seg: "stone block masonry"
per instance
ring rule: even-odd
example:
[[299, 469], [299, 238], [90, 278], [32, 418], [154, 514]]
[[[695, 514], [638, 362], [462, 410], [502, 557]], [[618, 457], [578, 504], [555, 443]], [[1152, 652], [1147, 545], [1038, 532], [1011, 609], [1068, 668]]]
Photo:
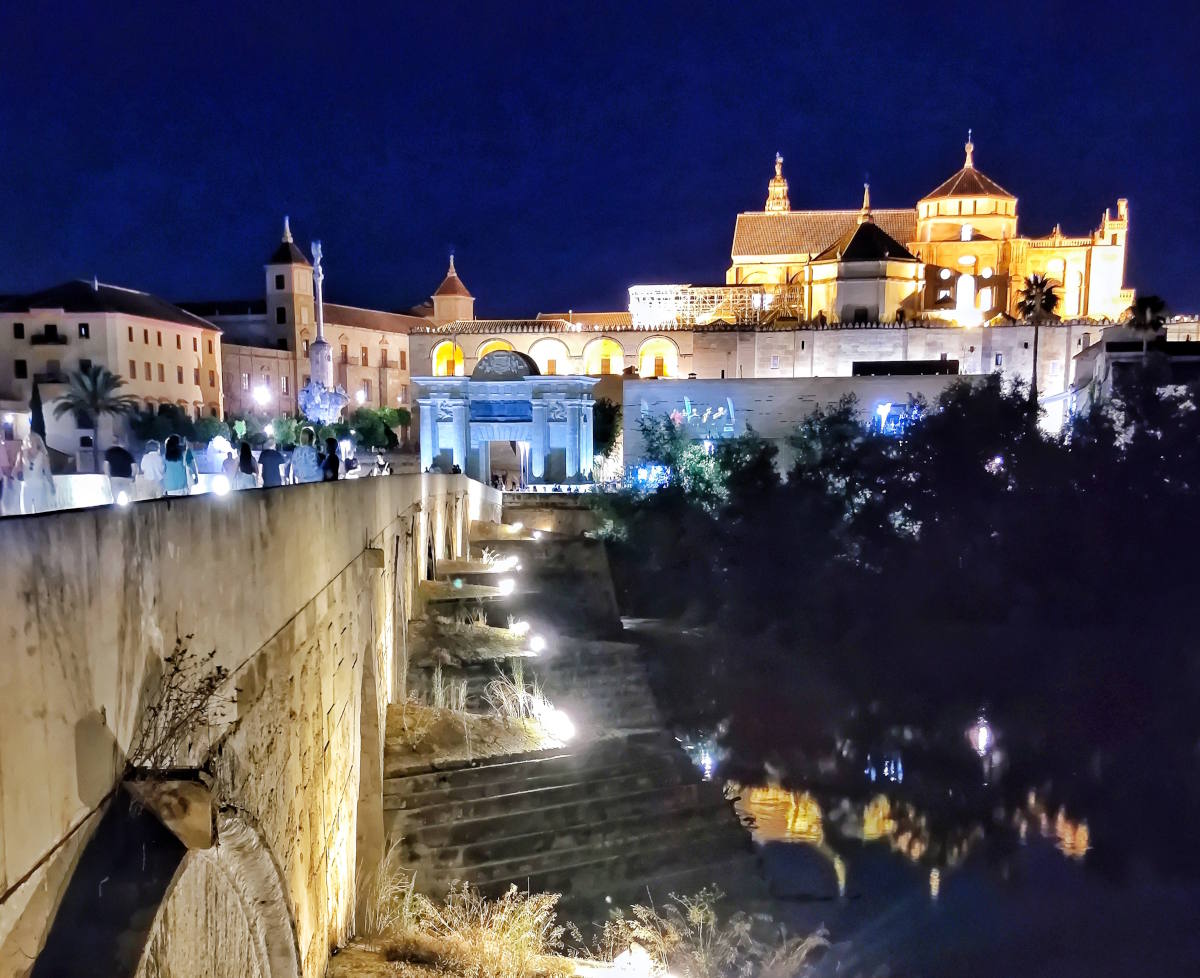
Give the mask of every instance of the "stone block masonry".
[[441, 558], [466, 553], [471, 520], [499, 520], [501, 494], [459, 476], [416, 475], [181, 499], [0, 521], [0, 579], [9, 602], [0, 625], [0, 891], [0, 976], [29, 974], [77, 860], [122, 771], [140, 711], [177, 634], [233, 671], [233, 724], [214, 730], [218, 839], [215, 848], [189, 851], [151, 926], [140, 975], [321, 975], [332, 946], [350, 933], [355, 915], [357, 865], [382, 848], [382, 725], [388, 703], [404, 695], [407, 619], [430, 552]]

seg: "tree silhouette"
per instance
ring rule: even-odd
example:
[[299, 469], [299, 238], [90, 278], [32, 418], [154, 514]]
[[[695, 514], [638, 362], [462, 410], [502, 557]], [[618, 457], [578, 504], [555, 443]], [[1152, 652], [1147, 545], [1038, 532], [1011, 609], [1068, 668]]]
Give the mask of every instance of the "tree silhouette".
[[100, 457], [98, 439], [99, 420], [105, 416], [118, 417], [132, 415], [137, 409], [137, 401], [132, 395], [118, 393], [127, 381], [102, 365], [96, 364], [70, 374], [68, 391], [54, 405], [54, 417], [60, 418], [69, 413], [74, 413], [79, 419], [87, 418], [93, 428], [92, 445], [94, 468], [98, 473]]
[[1032, 322], [1034, 330], [1033, 365], [1030, 382], [1029, 397], [1032, 402], [1037, 401], [1037, 378], [1040, 324], [1046, 319], [1054, 315], [1060, 301], [1057, 283], [1045, 276], [1035, 274], [1026, 277], [1018, 302], [1018, 309], [1023, 317]]

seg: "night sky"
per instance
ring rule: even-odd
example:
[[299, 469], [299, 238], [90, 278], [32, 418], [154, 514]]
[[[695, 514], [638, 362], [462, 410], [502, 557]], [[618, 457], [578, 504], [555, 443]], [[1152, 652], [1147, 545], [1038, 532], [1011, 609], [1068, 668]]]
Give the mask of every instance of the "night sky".
[[775, 151], [783, 152], [793, 208], [857, 207], [868, 172], [875, 207], [909, 206], [961, 166], [966, 129], [974, 127], [977, 166], [1017, 196], [1022, 232], [1087, 234], [1119, 195], [1130, 198], [1131, 222], [1128, 285], [1164, 296], [1173, 311], [1200, 311], [1196, 264], [1200, 141], [1196, 57], [1200, 19], [1194, 4], [912, 4], [624, 5], [559, 3], [267, 4], [167, 3], [124, 14], [120, 4], [7, 4], [0, 23], [6, 53], [0, 66], [0, 292], [19, 292], [91, 275], [179, 300], [262, 296], [262, 264], [278, 239], [283, 214], [290, 214], [298, 242], [324, 239], [329, 299], [383, 308], [407, 308], [436, 288], [452, 246], [481, 318], [548, 311], [625, 308], [630, 283], [724, 281], [735, 213], [762, 207]]

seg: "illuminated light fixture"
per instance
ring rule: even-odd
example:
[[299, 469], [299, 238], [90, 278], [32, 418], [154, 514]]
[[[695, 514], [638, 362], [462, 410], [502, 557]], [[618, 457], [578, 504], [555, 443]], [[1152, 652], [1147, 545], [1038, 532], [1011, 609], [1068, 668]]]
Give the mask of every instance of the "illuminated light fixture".
[[524, 529], [524, 524], [519, 521], [511, 524], [511, 531], [519, 533]]
[[509, 626], [509, 631], [518, 636], [522, 636], [528, 633], [530, 629], [530, 624], [526, 621], [513, 621]]
[[15, 420], [15, 415], [10, 412], [4, 415], [4, 422], [9, 424], [13, 424]]
[[364, 404], [367, 398], [366, 390], [361, 389], [356, 392], [355, 396], [357, 404]]
[[876, 411], [878, 415], [881, 428], [885, 426], [888, 417], [892, 408], [892, 402], [884, 402], [877, 406]]
[[995, 739], [993, 731], [985, 716], [981, 714], [972, 727], [968, 730], [968, 738], [974, 750], [980, 757], [984, 757], [994, 744]]
[[650, 978], [654, 970], [654, 963], [648, 951], [637, 942], [633, 942], [630, 946], [613, 960], [613, 968], [615, 975], [621, 978]]
[[269, 437], [274, 436], [274, 428], [273, 424], [269, 423], [264, 427], [264, 433]]
[[348, 439], [344, 439], [339, 442], [339, 447], [343, 456], [347, 456], [350, 452], [352, 448], [352, 442]]
[[455, 578], [452, 583], [452, 586], [456, 589], [461, 589], [463, 586], [463, 582], [461, 578]]
[[231, 486], [228, 477], [222, 474], [214, 475], [212, 482], [212, 491], [215, 495], [224, 496], [230, 492]]
[[540, 540], [542, 536], [542, 532], [538, 530], [534, 530], [531, 535], [533, 540]]
[[566, 742], [574, 738], [576, 734], [576, 728], [566, 713], [561, 710], [551, 707], [541, 711], [537, 719], [543, 728], [550, 737], [560, 742]]
[[253, 390], [252, 395], [254, 402], [260, 406], [265, 406], [268, 402], [270, 398], [270, 393], [266, 386], [262, 385], [258, 385]]
[[512, 594], [515, 589], [515, 582], [510, 578], [505, 578], [498, 582], [498, 590], [502, 596], [507, 596]]
[[942, 280], [947, 280], [951, 277], [952, 273], [949, 268], [944, 268], [940, 271], [939, 275]]
[[131, 500], [127, 492], [123, 490], [118, 493], [115, 501], [118, 506], [125, 507], [129, 505]]
[[530, 640], [529, 646], [531, 651], [535, 653], [540, 653], [546, 649], [546, 642], [545, 638], [539, 635], [535, 635]]

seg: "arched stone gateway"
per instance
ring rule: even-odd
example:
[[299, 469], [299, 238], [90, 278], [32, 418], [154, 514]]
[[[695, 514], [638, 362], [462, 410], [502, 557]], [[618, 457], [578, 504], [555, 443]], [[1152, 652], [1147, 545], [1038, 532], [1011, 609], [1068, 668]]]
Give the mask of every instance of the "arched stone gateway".
[[227, 812], [219, 814], [217, 844], [210, 849], [189, 850], [159, 908], [135, 975], [139, 978], [298, 978], [301, 974], [297, 942], [280, 872], [258, 832], [238, 813]]
[[576, 376], [543, 376], [534, 357], [514, 350], [493, 350], [480, 359], [469, 377], [430, 376], [412, 378], [419, 391], [421, 468], [451, 471], [454, 466], [486, 485], [492, 481], [492, 443], [512, 454], [523, 484], [591, 482], [593, 454], [593, 399], [590, 393], [599, 378]]

